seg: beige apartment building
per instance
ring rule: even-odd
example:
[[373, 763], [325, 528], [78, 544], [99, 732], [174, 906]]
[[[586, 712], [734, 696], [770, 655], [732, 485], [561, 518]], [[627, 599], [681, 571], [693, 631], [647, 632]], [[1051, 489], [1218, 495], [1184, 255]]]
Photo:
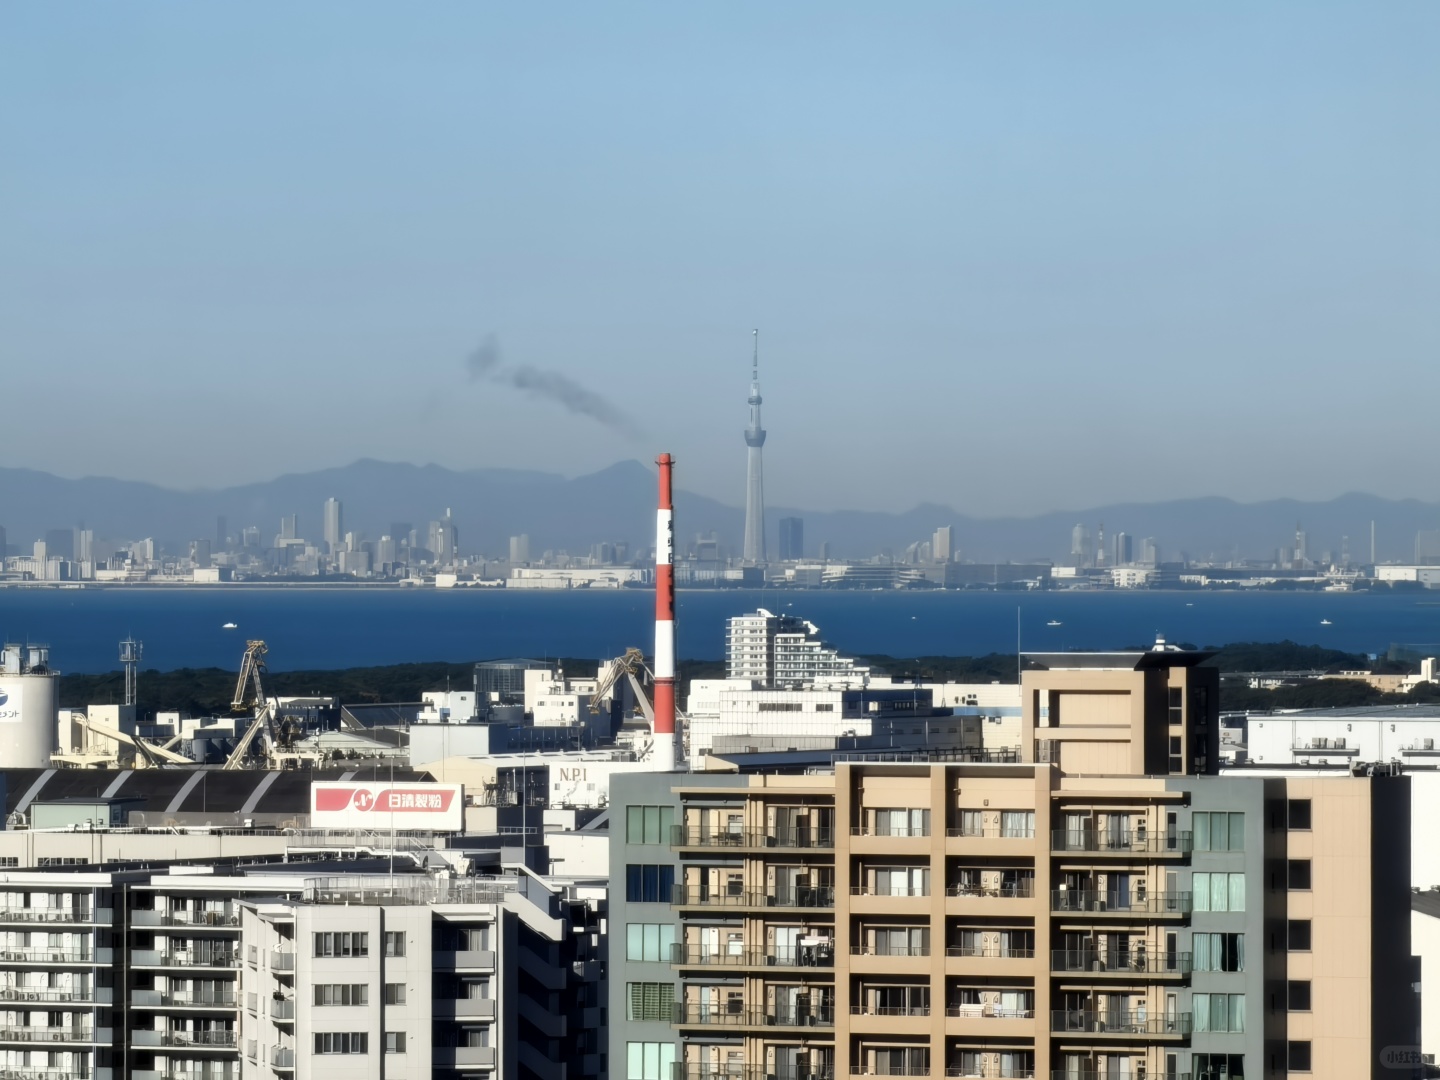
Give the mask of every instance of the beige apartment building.
[[772, 755], [752, 771], [626, 775], [613, 781], [609, 1068], [625, 1080], [820, 1080], [837, 1076], [1042, 1077], [1054, 1080], [1406, 1077], [1418, 1036], [1417, 973], [1408, 948], [1409, 781], [1389, 775], [1315, 779], [1216, 777], [1218, 678], [1199, 653], [1159, 648], [1142, 652], [1037, 656], [1024, 676], [1021, 761], [793, 761]]

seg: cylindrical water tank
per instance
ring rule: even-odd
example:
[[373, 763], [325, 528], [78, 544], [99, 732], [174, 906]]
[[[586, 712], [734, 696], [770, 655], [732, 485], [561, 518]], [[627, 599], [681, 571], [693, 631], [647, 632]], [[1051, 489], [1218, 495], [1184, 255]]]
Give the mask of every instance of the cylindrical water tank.
[[58, 716], [58, 678], [52, 674], [14, 674], [0, 673], [0, 768], [49, 768], [56, 741]]

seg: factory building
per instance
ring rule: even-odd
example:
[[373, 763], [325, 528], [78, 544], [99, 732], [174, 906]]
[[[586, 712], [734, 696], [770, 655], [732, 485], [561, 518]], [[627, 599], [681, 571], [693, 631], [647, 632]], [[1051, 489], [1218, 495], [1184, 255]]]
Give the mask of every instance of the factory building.
[[1409, 781], [1403, 777], [1272, 778], [1216, 777], [1217, 673], [1195, 665], [1207, 654], [1161, 647], [1146, 652], [1037, 655], [1023, 676], [1020, 761], [1002, 764], [880, 760], [816, 765], [811, 755], [776, 755], [746, 771], [616, 776], [612, 790], [611, 1058], [639, 1078], [801, 1078], [858, 1075], [1234, 1080], [1239, 1077], [1387, 1078], [1399, 1075], [1385, 1055], [1418, 1045], [1417, 972], [1409, 941]]
[[48, 647], [41, 645], [25, 645], [8, 643], [0, 647], [0, 766], [11, 768], [48, 768], [55, 743], [58, 719], [58, 674], [50, 668]]

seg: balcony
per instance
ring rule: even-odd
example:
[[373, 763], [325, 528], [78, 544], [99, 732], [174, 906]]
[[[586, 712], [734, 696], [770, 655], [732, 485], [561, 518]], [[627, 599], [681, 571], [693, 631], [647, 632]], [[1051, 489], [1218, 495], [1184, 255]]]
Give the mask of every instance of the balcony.
[[780, 1070], [762, 1065], [743, 1064], [737, 1065], [687, 1064], [677, 1061], [672, 1067], [671, 1080], [835, 1080], [833, 1068], [802, 1068]]
[[851, 946], [851, 956], [870, 957], [916, 958], [928, 957], [932, 954], [929, 946], [903, 946], [869, 945], [860, 944]]
[[834, 907], [835, 899], [833, 886], [779, 889], [772, 893], [759, 890], [712, 890], [704, 886], [675, 885], [672, 890], [672, 906], [694, 906], [732, 908], [784, 908], [825, 909]]
[[833, 849], [835, 845], [834, 829], [824, 828], [771, 830], [744, 828], [740, 829], [718, 830], [673, 825], [671, 829], [671, 847], [718, 848], [732, 850], [740, 849], [821, 850]]
[[238, 929], [240, 922], [239, 913], [211, 911], [169, 911], [140, 909], [131, 911], [130, 916], [132, 925], [139, 927], [169, 927]]
[[1051, 1029], [1052, 1033], [1083, 1034], [1097, 1036], [1131, 1036], [1140, 1035], [1181, 1039], [1190, 1037], [1192, 1017], [1190, 1013], [1178, 1013], [1167, 1016], [1151, 1016], [1146, 1013], [1136, 1012], [1101, 1013], [1081, 1010], [1058, 1010], [1051, 1013]]
[[910, 1007], [882, 1007], [863, 1004], [851, 1005], [851, 1016], [896, 1017], [929, 1017], [932, 1011], [929, 1007], [914, 1006]]
[[108, 948], [97, 949], [85, 948], [9, 947], [0, 950], [0, 963], [109, 965], [112, 961], [112, 950]]
[[1051, 971], [1056, 973], [1083, 972], [1099, 975], [1112, 975], [1126, 977], [1136, 975], [1148, 975], [1179, 978], [1190, 974], [1192, 965], [1192, 954], [1188, 952], [1145, 954], [1133, 951], [1117, 955], [1102, 953], [1091, 950], [1054, 950], [1051, 954]]
[[918, 1066], [868, 1066], [861, 1064], [852, 1065], [850, 1076], [884, 1076], [929, 1077], [935, 1075], [936, 1067]]
[[[1051, 1080], [1109, 1080], [1111, 1073], [1092, 1070], [1078, 1072], [1059, 1070], [1051, 1070]], [[1150, 1080], [1191, 1080], [1192, 1073], [1186, 1072], [1162, 1072], [1148, 1074]], [[1237, 1074], [1232, 1074], [1225, 1077], [1217, 1077], [1216, 1080], [1244, 1080], [1244, 1076]]]
[[987, 887], [979, 884], [964, 882], [947, 886], [946, 895], [953, 898], [963, 897], [1013, 899], [1028, 899], [1034, 896], [1034, 879], [1030, 879], [1012, 884]]
[[1014, 827], [995, 826], [975, 827], [960, 826], [946, 829], [946, 837], [952, 839], [996, 839], [1033, 840], [1035, 832], [1033, 826], [1027, 827], [1018, 826]]
[[113, 1003], [113, 987], [96, 987], [67, 990], [63, 989], [35, 988], [9, 986], [0, 991], [0, 1004], [12, 1002], [21, 1003], [47, 1003], [81, 1005], [108, 1005]]
[[293, 1021], [295, 1017], [295, 1000], [291, 998], [272, 998], [269, 1003], [268, 1015], [273, 1019], [283, 1021]]
[[0, 924], [16, 923], [37, 924], [86, 924], [111, 925], [114, 919], [114, 910], [109, 908], [6, 908], [0, 909]]
[[976, 945], [946, 947], [946, 958], [1028, 959], [1034, 959], [1034, 948], [1019, 948], [997, 944], [980, 946]]
[[164, 952], [157, 950], [133, 950], [131, 954], [132, 966], [143, 967], [205, 968], [227, 970], [236, 967], [238, 959], [236, 954], [228, 952], [202, 952], [180, 951]]
[[269, 957], [269, 968], [277, 971], [293, 971], [295, 967], [295, 955], [293, 951], [271, 950]]
[[703, 1026], [806, 1029], [813, 1028], [832, 1028], [834, 1024], [834, 1011], [832, 1006], [823, 1006], [808, 1010], [786, 1010], [746, 1009], [732, 1010], [722, 1007], [676, 1002], [672, 1007], [672, 1023], [678, 1026]]
[[929, 838], [932, 834], [931, 829], [923, 827], [895, 826], [856, 826], [851, 828], [850, 836], [860, 838], [913, 839]]
[[931, 893], [928, 886], [892, 886], [883, 888], [870, 885], [851, 886], [851, 895], [857, 897], [882, 898], [914, 898], [929, 897]]
[[438, 969], [450, 970], [493, 969], [495, 965], [495, 952], [491, 950], [453, 950], [449, 951], [436, 951], [432, 956], [434, 966]]
[[[999, 1065], [987, 1065], [982, 1068], [969, 1066], [948, 1066], [944, 1074], [948, 1078], [982, 1078], [986, 1080], [993, 1078], [1005, 1078], [1005, 1080], [1034, 1080], [1035, 1075], [1034, 1067], [1015, 1066], [1003, 1067]], [[1161, 1080], [1158, 1076], [1155, 1080]]]
[[[187, 1030], [175, 1029], [154, 1033], [160, 1036], [159, 1045], [176, 1048], [215, 1050], [229, 1050], [238, 1047], [236, 1031], [219, 1029], [205, 1030]], [[135, 1035], [142, 1034], [136, 1030]]]
[[112, 1028], [62, 1027], [0, 1026], [0, 1043], [80, 1043], [84, 1044], [112, 1041]]
[[946, 1006], [945, 1015], [950, 1018], [971, 1019], [1033, 1019], [1035, 1015], [1034, 1008], [1003, 1008], [997, 1005], [975, 1003], [977, 1004], [954, 1004]]
[[496, 1051], [494, 1047], [486, 1046], [435, 1046], [432, 1051], [432, 1065], [437, 1068], [494, 1068], [496, 1064]]
[[295, 1050], [291, 1048], [278, 1046], [271, 1049], [268, 1060], [271, 1067], [278, 1070], [295, 1070]]
[[[496, 1013], [496, 1001], [492, 998], [472, 998], [450, 999], [437, 998], [432, 1001], [433, 1015], [438, 1019], [475, 1020], [494, 1020]], [[592, 1026], [598, 1026], [598, 1021]]]
[[1085, 913], [1095, 915], [1171, 917], [1181, 918], [1188, 917], [1191, 911], [1192, 894], [1188, 892], [1150, 894], [1144, 897], [1126, 897], [1080, 890], [1061, 890], [1052, 891], [1052, 913]]
[[1144, 831], [1111, 832], [1103, 830], [1054, 830], [1051, 835], [1051, 848], [1054, 853], [1080, 852], [1101, 855], [1129, 856], [1136, 855], [1150, 855], [1176, 857], [1188, 856], [1193, 848], [1193, 834], [1189, 832], [1169, 832], [1154, 834]]
[[87, 1070], [78, 1071], [62, 1067], [26, 1066], [7, 1066], [0, 1067], [0, 1080], [97, 1080], [102, 1072], [109, 1074], [110, 1070], [97, 1070], [93, 1073]]
[[675, 966], [766, 967], [831, 968], [834, 963], [834, 951], [831, 945], [801, 946], [793, 949], [729, 951], [723, 948], [707, 946], [689, 946], [677, 943], [671, 946], [671, 964]]

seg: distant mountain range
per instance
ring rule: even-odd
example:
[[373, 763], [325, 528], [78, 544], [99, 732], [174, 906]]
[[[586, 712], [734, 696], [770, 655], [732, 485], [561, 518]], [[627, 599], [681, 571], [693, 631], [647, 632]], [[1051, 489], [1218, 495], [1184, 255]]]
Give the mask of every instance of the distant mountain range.
[[[34, 470], [0, 468], [0, 521], [12, 549], [25, 550], [48, 530], [84, 524], [102, 538], [125, 539], [154, 538], [169, 550], [180, 550], [193, 538], [214, 538], [217, 517], [223, 515], [232, 534], [246, 526], [259, 525], [264, 544], [272, 543], [283, 515], [297, 514], [300, 535], [320, 538], [322, 502], [333, 495], [344, 503], [345, 527], [375, 540], [403, 521], [421, 529], [451, 507], [464, 551], [504, 555], [511, 534], [528, 533], [532, 555], [551, 549], [583, 554], [600, 541], [626, 541], [634, 552], [652, 544], [656, 490], [653, 469], [631, 460], [573, 480], [549, 473], [498, 469], [458, 470], [363, 460], [344, 467], [282, 476], [270, 481], [211, 491], [175, 491], [149, 484], [104, 478], [64, 479]], [[1310, 555], [1339, 550], [1345, 535], [1354, 560], [1369, 560], [1370, 522], [1376, 522], [1379, 559], [1411, 559], [1417, 530], [1440, 528], [1440, 504], [1349, 494], [1323, 503], [1281, 500], [1244, 504], [1217, 497], [1116, 505], [1023, 518], [974, 519], [947, 507], [925, 503], [901, 514], [856, 511], [812, 512], [776, 507], [766, 513], [770, 552], [776, 553], [779, 517], [802, 517], [807, 557], [828, 541], [831, 557], [868, 557], [886, 549], [901, 555], [908, 544], [929, 538], [937, 526], [954, 525], [954, 543], [966, 560], [1019, 560], [1068, 558], [1073, 525], [1083, 523], [1093, 534], [1103, 521], [1107, 540], [1120, 530], [1133, 537], [1137, 557], [1141, 538], [1155, 537], [1164, 559], [1239, 556], [1264, 559], [1293, 542], [1297, 523], [1307, 532]], [[683, 491], [677, 495], [677, 529], [682, 545], [698, 534], [714, 532], [733, 550], [741, 543], [744, 510]]]

